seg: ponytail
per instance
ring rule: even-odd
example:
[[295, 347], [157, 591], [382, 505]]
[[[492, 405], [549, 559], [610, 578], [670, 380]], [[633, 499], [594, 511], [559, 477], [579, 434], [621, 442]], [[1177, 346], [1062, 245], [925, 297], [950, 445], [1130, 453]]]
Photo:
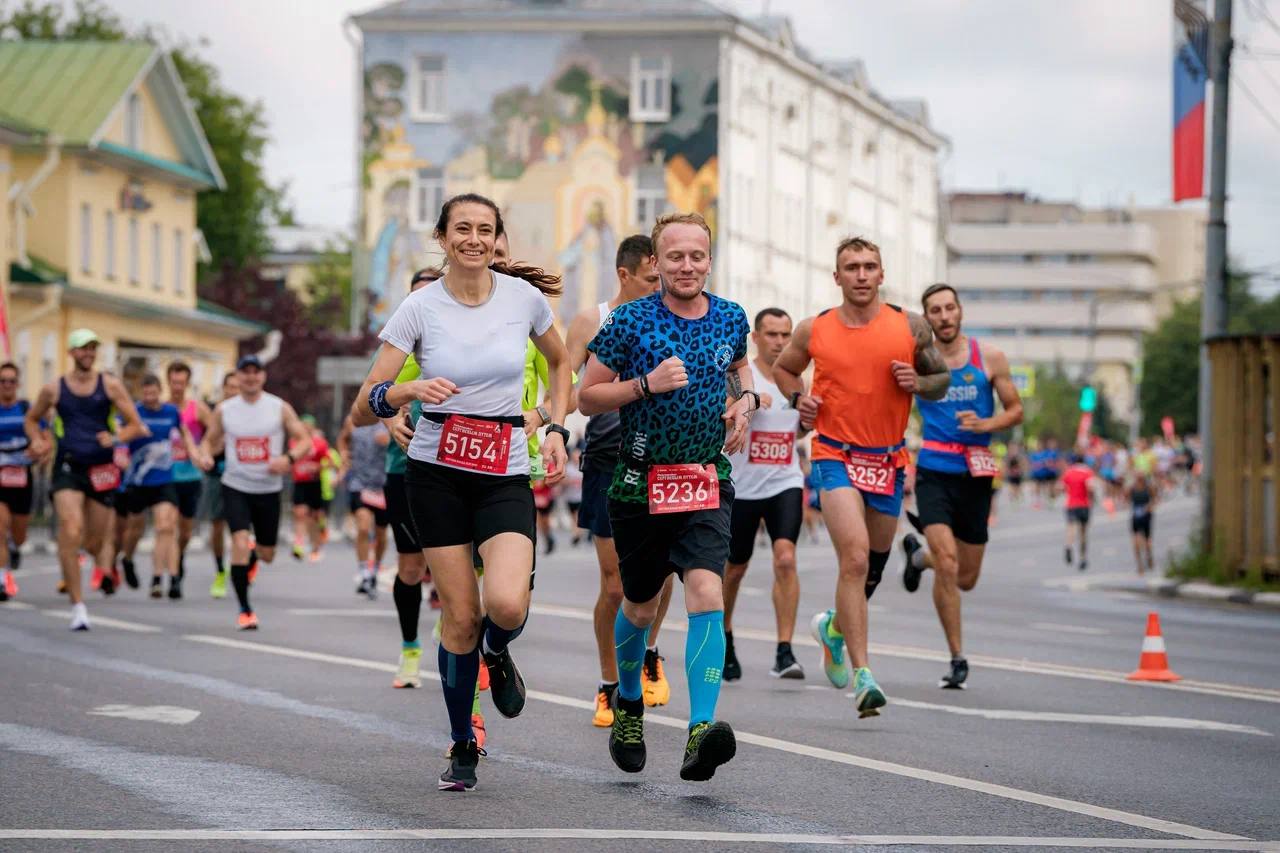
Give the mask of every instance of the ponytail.
[[562, 290], [561, 277], [547, 272], [541, 268], [523, 263], [509, 261], [507, 262], [496, 262], [489, 267], [496, 272], [521, 279], [525, 281], [547, 296], [559, 295]]

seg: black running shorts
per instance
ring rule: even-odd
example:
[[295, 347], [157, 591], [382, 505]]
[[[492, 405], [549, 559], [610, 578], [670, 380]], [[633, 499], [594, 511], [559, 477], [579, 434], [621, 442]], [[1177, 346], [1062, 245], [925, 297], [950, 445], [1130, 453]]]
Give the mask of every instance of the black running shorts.
[[429, 548], [474, 544], [478, 546], [497, 534], [510, 532], [519, 533], [536, 542], [535, 508], [528, 475], [492, 475], [457, 469], [438, 464], [409, 459], [405, 476], [405, 486], [411, 515], [422, 547]]
[[232, 534], [244, 530], [251, 531], [258, 546], [265, 547], [275, 547], [278, 539], [281, 510], [281, 493], [277, 491], [261, 494], [243, 492], [223, 484], [222, 490], [225, 518]]
[[94, 489], [89, 476], [89, 467], [67, 458], [55, 463], [51, 481], [50, 494], [55, 496], [58, 491], [71, 490], [78, 491], [98, 503], [109, 508], [113, 506], [118, 496], [117, 490], [113, 489], [98, 491]]
[[1076, 507], [1066, 509], [1066, 518], [1068, 523], [1076, 523], [1082, 525], [1088, 525], [1090, 518], [1090, 507]]
[[348, 493], [349, 499], [349, 511], [353, 514], [362, 509], [370, 511], [373, 514], [375, 526], [380, 528], [388, 526], [388, 511], [387, 507], [379, 508], [365, 504], [361, 499], [360, 492], [356, 491], [352, 491]]
[[803, 488], [796, 487], [767, 498], [759, 499], [735, 499], [733, 503], [730, 530], [729, 563], [743, 565], [749, 562], [753, 553], [757, 533], [762, 520], [772, 543], [783, 539], [794, 543], [798, 540], [803, 521]]
[[597, 537], [606, 539], [614, 537], [609, 515], [609, 502], [607, 496], [607, 491], [612, 480], [613, 469], [595, 465], [583, 470], [582, 501], [577, 514], [577, 522], [579, 527], [587, 530]]
[[155, 506], [162, 503], [177, 505], [177, 493], [173, 483], [168, 483], [161, 485], [138, 485], [130, 487], [126, 493], [124, 500], [129, 514], [138, 515], [143, 513]]
[[31, 472], [28, 468], [28, 476], [26, 485], [21, 487], [0, 488], [0, 503], [7, 506], [11, 515], [29, 515], [32, 509], [33, 499], [33, 485]]
[[175, 489], [177, 506], [181, 517], [185, 519], [193, 519], [197, 516], [203, 484], [201, 480], [192, 480], [190, 481], [175, 481], [173, 485]]
[[405, 484], [405, 475], [401, 473], [387, 473], [384, 489], [387, 506], [387, 519], [391, 527], [398, 554], [417, 554], [422, 550], [412, 516], [409, 510], [409, 504]]
[[919, 467], [916, 477], [916, 498], [921, 528], [940, 523], [950, 528], [957, 541], [980, 546], [988, 541], [988, 523], [993, 493], [992, 478], [939, 472]]
[[324, 510], [326, 503], [323, 499], [320, 480], [293, 483], [292, 502], [295, 506], [302, 505], [314, 510]]

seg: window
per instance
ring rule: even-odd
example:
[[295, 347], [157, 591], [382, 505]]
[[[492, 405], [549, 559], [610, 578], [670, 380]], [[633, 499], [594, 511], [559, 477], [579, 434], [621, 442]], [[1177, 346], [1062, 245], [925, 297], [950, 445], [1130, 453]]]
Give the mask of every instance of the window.
[[138, 149], [143, 148], [143, 121], [141, 95], [135, 92], [130, 94], [126, 103], [125, 128], [125, 140], [128, 147]]
[[426, 168], [415, 171], [413, 182], [413, 226], [415, 230], [428, 231], [433, 229], [441, 211], [445, 198], [444, 176], [442, 168]]
[[151, 229], [152, 256], [151, 260], [152, 270], [152, 286], [155, 291], [161, 291], [163, 287], [162, 282], [162, 229], [160, 223], [153, 223]]
[[130, 217], [128, 224], [128, 274], [130, 284], [137, 285], [140, 281], [140, 227], [136, 217]]
[[92, 264], [92, 221], [91, 206], [87, 203], [82, 203], [80, 211], [80, 261], [82, 273], [90, 273]]
[[173, 236], [173, 288], [175, 294], [182, 295], [184, 291], [185, 259], [185, 250], [183, 232], [179, 229], [174, 229]]
[[632, 58], [631, 69], [630, 117], [632, 121], [644, 122], [662, 122], [670, 119], [671, 62], [669, 57], [651, 57], [643, 58], [635, 54]]
[[104, 275], [109, 279], [115, 277], [115, 216], [113, 211], [108, 210], [105, 214], [104, 225], [105, 236], [104, 243], [105, 258], [104, 269]]
[[442, 122], [447, 120], [446, 107], [446, 82], [445, 59], [439, 55], [416, 56], [411, 69], [411, 107], [410, 111], [412, 120], [422, 122]]

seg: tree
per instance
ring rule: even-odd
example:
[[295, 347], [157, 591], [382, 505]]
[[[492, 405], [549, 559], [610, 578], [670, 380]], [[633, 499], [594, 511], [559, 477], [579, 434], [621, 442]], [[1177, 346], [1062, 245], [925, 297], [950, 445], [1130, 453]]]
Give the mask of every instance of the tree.
[[[1036, 367], [1035, 396], [1024, 400], [1024, 434], [1029, 438], [1054, 437], [1064, 446], [1073, 445], [1082, 414], [1079, 407], [1081, 393], [1085, 383], [1070, 379], [1060, 363], [1050, 367]], [[1099, 394], [1093, 416], [1092, 433], [1112, 441], [1128, 441], [1128, 424], [1115, 417], [1104, 394]]]
[[352, 305], [352, 257], [350, 249], [327, 246], [323, 254], [308, 269], [307, 293], [309, 318], [313, 325], [334, 330], [345, 330], [350, 324]]

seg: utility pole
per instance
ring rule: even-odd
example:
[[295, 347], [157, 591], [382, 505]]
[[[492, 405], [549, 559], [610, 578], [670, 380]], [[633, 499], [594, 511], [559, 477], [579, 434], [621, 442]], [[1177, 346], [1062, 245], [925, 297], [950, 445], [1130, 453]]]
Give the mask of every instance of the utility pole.
[[1227, 317], [1227, 259], [1226, 250], [1227, 228], [1225, 214], [1227, 171], [1228, 110], [1230, 59], [1233, 45], [1231, 36], [1232, 0], [1215, 0], [1210, 47], [1210, 75], [1213, 85], [1211, 144], [1210, 202], [1206, 236], [1206, 274], [1202, 303], [1198, 429], [1201, 440], [1202, 548], [1212, 549], [1213, 416], [1212, 405], [1212, 373], [1209, 362], [1207, 341], [1226, 332]]

